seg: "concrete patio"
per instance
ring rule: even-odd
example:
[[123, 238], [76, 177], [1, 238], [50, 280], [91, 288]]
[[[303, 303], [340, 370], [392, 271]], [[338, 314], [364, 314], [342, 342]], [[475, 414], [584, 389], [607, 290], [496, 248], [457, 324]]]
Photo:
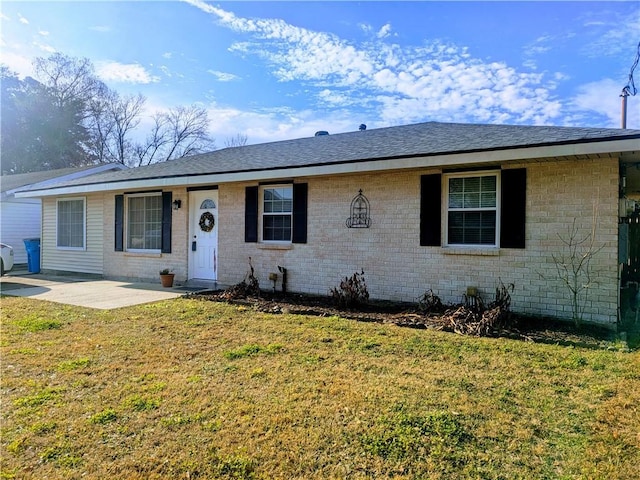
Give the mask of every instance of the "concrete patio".
[[171, 288], [164, 288], [159, 283], [137, 283], [68, 276], [60, 276], [29, 273], [25, 267], [17, 266], [0, 279], [0, 291], [1, 295], [25, 297], [97, 309], [112, 309], [176, 298], [183, 296], [187, 293], [202, 290], [208, 290], [207, 286], [184, 286], [178, 285]]

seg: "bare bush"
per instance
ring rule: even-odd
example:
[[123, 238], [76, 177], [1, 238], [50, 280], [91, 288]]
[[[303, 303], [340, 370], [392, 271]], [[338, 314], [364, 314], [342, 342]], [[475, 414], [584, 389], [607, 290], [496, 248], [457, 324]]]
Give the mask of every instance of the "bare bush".
[[359, 273], [354, 273], [351, 277], [347, 277], [341, 281], [339, 287], [335, 287], [330, 290], [331, 297], [337, 306], [348, 308], [353, 308], [359, 306], [368, 302], [369, 296], [364, 276], [364, 270]]
[[443, 316], [442, 321], [442, 329], [455, 332], [460, 334], [478, 336], [490, 336], [503, 329], [508, 326], [512, 318], [510, 310], [511, 300], [510, 292], [514, 290], [515, 284], [504, 285], [501, 280], [499, 285], [496, 289], [496, 298], [485, 308], [481, 303], [470, 306], [466, 305], [460, 306], [446, 311]]

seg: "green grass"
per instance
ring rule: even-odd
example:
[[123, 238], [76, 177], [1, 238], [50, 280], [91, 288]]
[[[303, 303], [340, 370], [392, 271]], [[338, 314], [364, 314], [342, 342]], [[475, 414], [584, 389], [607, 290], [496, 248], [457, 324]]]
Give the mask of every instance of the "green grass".
[[[640, 471], [640, 353], [539, 344], [505, 339], [470, 338], [431, 330], [417, 330], [329, 317], [260, 314], [248, 309], [187, 298], [111, 311], [98, 311], [5, 296], [2, 300], [1, 478], [254, 479], [372, 479], [630, 479]], [[35, 328], [38, 319], [55, 320], [56, 328]]]

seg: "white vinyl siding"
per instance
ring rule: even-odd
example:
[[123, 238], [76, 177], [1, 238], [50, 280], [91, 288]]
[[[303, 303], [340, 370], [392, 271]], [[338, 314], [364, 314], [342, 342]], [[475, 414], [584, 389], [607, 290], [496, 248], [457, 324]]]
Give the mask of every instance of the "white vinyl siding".
[[9, 201], [4, 201], [0, 203], [0, 220], [1, 232], [0, 241], [13, 247], [14, 251], [14, 264], [23, 264], [27, 263], [27, 255], [23, 240], [33, 238], [40, 238], [41, 234], [41, 203], [39, 199], [14, 199]]
[[85, 197], [85, 246], [84, 250], [74, 249], [61, 249], [57, 247], [57, 198], [43, 198], [43, 222], [42, 227], [41, 260], [42, 270], [68, 271], [95, 274], [103, 274], [103, 260], [104, 256], [103, 249], [104, 227], [104, 197], [101, 193]]
[[57, 248], [78, 249], [83, 250], [85, 247], [85, 198], [71, 198], [69, 199], [59, 199], [57, 202]]

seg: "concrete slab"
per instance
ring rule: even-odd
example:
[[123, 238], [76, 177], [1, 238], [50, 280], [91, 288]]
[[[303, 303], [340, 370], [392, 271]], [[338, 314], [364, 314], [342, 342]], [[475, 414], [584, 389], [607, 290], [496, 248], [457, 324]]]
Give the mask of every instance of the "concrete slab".
[[164, 288], [160, 284], [123, 282], [115, 281], [32, 274], [21, 272], [12, 272], [0, 278], [0, 292], [4, 295], [26, 297], [66, 304], [105, 310], [176, 298], [186, 294], [184, 287]]

